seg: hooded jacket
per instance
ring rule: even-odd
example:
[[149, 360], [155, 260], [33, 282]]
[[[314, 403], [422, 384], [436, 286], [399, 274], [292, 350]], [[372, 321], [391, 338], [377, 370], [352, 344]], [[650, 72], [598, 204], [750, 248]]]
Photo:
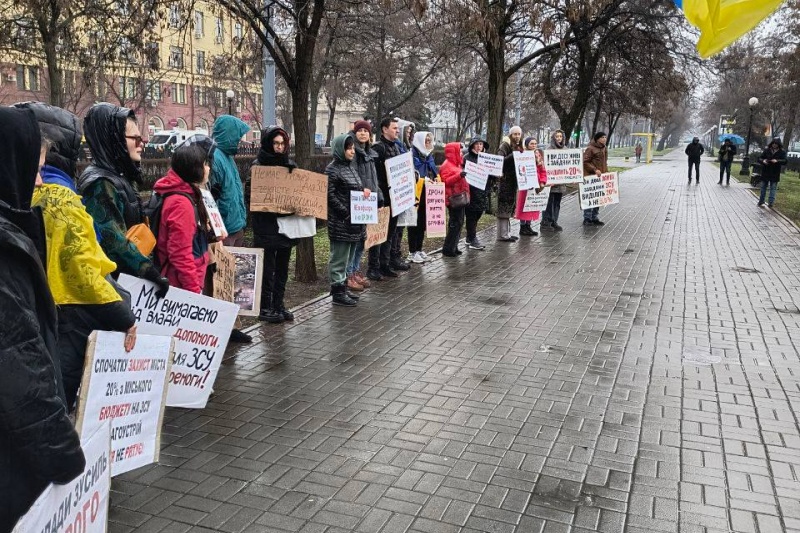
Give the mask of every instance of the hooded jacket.
[[192, 292], [200, 294], [204, 286], [205, 274], [209, 259], [207, 233], [203, 227], [202, 217], [198, 216], [201, 208], [196, 201], [188, 197], [196, 197], [195, 189], [178, 175], [174, 170], [170, 169], [167, 174], [155, 183], [154, 191], [164, 197], [157, 235], [158, 237], [156, 251], [161, 269], [161, 275], [169, 280], [170, 285]]
[[80, 155], [82, 136], [82, 131], [79, 118], [69, 111], [40, 102], [15, 103], [15, 107], [23, 109], [31, 109], [35, 113], [41, 131], [52, 143], [51, 150], [47, 153], [45, 164], [56, 168], [65, 173], [73, 180], [76, 175], [76, 163]]
[[213, 127], [212, 136], [217, 145], [213, 160], [213, 167], [210, 179], [210, 189], [215, 193], [216, 201], [226, 228], [230, 235], [237, 233], [246, 226], [247, 213], [244, 198], [243, 186], [234, 157], [238, 151], [239, 142], [244, 135], [250, 131], [250, 127], [238, 118], [228, 115], [223, 115], [216, 120]]
[[38, 251], [28, 232], [38, 230], [31, 206], [41, 141], [34, 112], [0, 107], [0, 248], [0, 380], [0, 500], [0, 531], [10, 531], [20, 516], [25, 513], [50, 482], [67, 483], [83, 471], [85, 461], [78, 437], [66, 413], [56, 349], [56, 312]]
[[462, 174], [463, 170], [463, 161], [460, 144], [459, 142], [448, 143], [445, 147], [445, 161], [442, 165], [440, 171], [441, 178], [445, 185], [446, 206], [450, 207], [450, 197], [466, 191], [469, 196], [470, 186], [466, 179]]
[[[787, 164], [787, 155], [778, 141], [773, 140], [761, 154], [758, 161], [762, 163], [761, 180], [771, 182], [779, 182], [783, 166]], [[775, 152], [770, 148], [775, 144], [777, 144]], [[776, 160], [776, 163], [771, 163], [772, 160]]]
[[[553, 132], [551, 136], [550, 144], [548, 146], [548, 150], [557, 150], [566, 149], [566, 137], [563, 131], [559, 129]], [[566, 185], [560, 184], [562, 185], [555, 185], [551, 187], [551, 194], [563, 194], [567, 192]], [[561, 133], [562, 137], [562, 141], [559, 143], [556, 139], [556, 133]]]
[[[291, 171], [298, 167], [296, 163], [288, 157], [290, 142], [290, 137], [284, 129], [273, 125], [262, 132], [260, 149], [256, 159], [252, 162], [251, 166], [283, 166]], [[286, 249], [296, 245], [297, 240], [288, 237], [279, 232], [278, 218], [293, 216], [266, 212], [254, 212], [250, 214], [254, 234], [258, 236], [259, 245], [263, 244], [267, 248], [273, 248]], [[285, 148], [285, 153], [274, 153], [273, 140], [279, 135], [284, 136]]]
[[705, 151], [703, 145], [698, 141], [693, 141], [688, 144], [685, 150], [685, 153], [688, 157], [689, 161], [695, 162], [699, 162], [701, 158]]
[[422, 131], [414, 133], [412, 153], [415, 169], [420, 178], [424, 178], [435, 179], [439, 172], [434, 160], [432, 152], [425, 147], [425, 139], [431, 132]]
[[737, 153], [737, 149], [735, 145], [731, 142], [725, 142], [720, 146], [718, 154], [718, 162], [732, 162], [734, 158]]
[[595, 175], [598, 170], [603, 173], [608, 172], [607, 159], [607, 147], [593, 140], [584, 151], [583, 164], [584, 176]]
[[379, 185], [376, 163], [378, 157], [377, 153], [373, 150], [369, 141], [363, 144], [358, 141], [354, 131], [349, 134], [354, 141], [356, 154], [355, 159], [356, 166], [364, 187], [378, 195], [379, 206], [383, 206], [385, 201], [383, 193]]
[[134, 244], [127, 240], [126, 235], [129, 228], [144, 221], [139, 197], [134, 184], [142, 180], [139, 169], [130, 158], [125, 138], [125, 131], [128, 118], [134, 116], [133, 111], [102, 102], [91, 107], [84, 120], [84, 132], [92, 154], [92, 164], [86, 168], [78, 180], [78, 188], [84, 199], [87, 211], [93, 218], [100, 233], [101, 246], [106, 254], [117, 266], [117, 271], [152, 280], [157, 273], [149, 258], [141, 254]]
[[350, 191], [361, 191], [365, 188], [357, 172], [355, 162], [345, 159], [344, 148], [347, 135], [339, 135], [333, 139], [331, 146], [334, 160], [325, 168], [328, 176], [328, 212], [327, 223], [328, 233], [330, 241], [357, 242], [366, 237], [365, 224], [350, 224]]
[[[484, 212], [488, 206], [488, 191], [492, 186], [493, 178], [490, 177], [484, 190], [479, 189], [471, 185], [469, 186], [470, 196], [470, 203], [466, 209], [475, 212]], [[464, 156], [464, 162], [468, 161], [477, 164], [478, 158], [478, 154], [473, 151], [474, 145], [478, 142], [484, 142], [484, 151], [488, 151], [488, 143], [480, 137], [476, 136], [471, 139], [467, 148], [467, 152]]]

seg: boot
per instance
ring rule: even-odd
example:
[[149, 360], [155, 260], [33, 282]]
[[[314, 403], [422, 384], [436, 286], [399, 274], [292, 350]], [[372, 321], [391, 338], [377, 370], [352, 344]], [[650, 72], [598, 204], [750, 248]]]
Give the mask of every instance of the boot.
[[360, 271], [356, 271], [354, 274], [356, 281], [366, 289], [371, 287], [371, 283]]
[[359, 283], [354, 274], [352, 274], [347, 277], [347, 287], [348, 291], [359, 292], [364, 290], [364, 286]]
[[331, 287], [332, 302], [334, 306], [335, 305], [351, 307], [355, 306], [357, 302], [348, 296], [346, 292], [346, 284], [332, 284]]

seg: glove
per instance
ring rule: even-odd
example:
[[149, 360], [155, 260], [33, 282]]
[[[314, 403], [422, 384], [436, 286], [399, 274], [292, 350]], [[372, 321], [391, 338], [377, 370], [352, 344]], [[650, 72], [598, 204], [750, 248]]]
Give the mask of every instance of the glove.
[[157, 288], [155, 295], [159, 300], [165, 297], [170, 287], [168, 279], [161, 276], [159, 272], [154, 268], [149, 268], [143, 278], [154, 283]]

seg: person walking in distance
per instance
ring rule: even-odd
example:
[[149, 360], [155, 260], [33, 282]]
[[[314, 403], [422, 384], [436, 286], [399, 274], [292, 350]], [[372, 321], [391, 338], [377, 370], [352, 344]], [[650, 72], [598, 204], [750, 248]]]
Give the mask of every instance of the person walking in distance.
[[688, 144], [685, 150], [685, 153], [688, 157], [688, 182], [691, 183], [692, 177], [692, 169], [694, 166], [696, 183], [699, 184], [701, 156], [703, 155], [705, 150], [698, 137], [694, 137], [691, 143]]
[[510, 219], [513, 215], [516, 201], [517, 187], [516, 165], [513, 156], [513, 152], [523, 152], [524, 148], [522, 144], [522, 129], [518, 126], [513, 126], [509, 132], [509, 140], [502, 142], [498, 150], [498, 154], [504, 157], [503, 170], [503, 175], [500, 179], [498, 189], [497, 230], [497, 240], [501, 242], [515, 242], [520, 238], [510, 234]]
[[635, 147], [635, 151], [636, 163], [640, 163], [641, 161], [641, 157], [643, 150], [643, 148], [641, 142], [637, 142], [636, 146]]
[[737, 153], [737, 149], [730, 139], [726, 139], [719, 150], [718, 155], [720, 166], [720, 172], [718, 184], [722, 184], [724, 174], [727, 174], [726, 185], [729, 185], [730, 181], [731, 167], [734, 157]]
[[[583, 164], [585, 176], [594, 175], [599, 176], [608, 171], [607, 162], [607, 146], [606, 148], [607, 136], [602, 132], [598, 132], [593, 136], [593, 140], [584, 151], [584, 160]], [[604, 226], [603, 222], [599, 220], [599, 207], [596, 207], [583, 210], [583, 226]]]
[[[566, 186], [564, 184], [551, 186], [551, 190], [546, 209], [543, 213], [541, 227], [544, 229], [551, 229], [558, 232], [564, 230], [558, 223], [560, 212], [561, 202], [563, 194], [567, 192]], [[565, 136], [563, 130], [556, 130], [552, 135], [548, 150], [561, 150], [566, 149]]]
[[758, 205], [759, 207], [764, 205], [767, 187], [769, 187], [768, 207], [773, 207], [775, 201], [777, 186], [779, 181], [783, 166], [787, 164], [787, 153], [783, 150], [781, 140], [775, 137], [762, 153], [758, 160], [762, 163], [761, 183], [761, 187]]

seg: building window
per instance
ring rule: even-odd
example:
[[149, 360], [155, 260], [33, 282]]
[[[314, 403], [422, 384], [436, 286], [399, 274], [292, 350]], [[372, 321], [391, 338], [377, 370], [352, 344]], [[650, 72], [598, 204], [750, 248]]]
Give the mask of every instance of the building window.
[[183, 69], [184, 65], [183, 47], [170, 46], [169, 65], [170, 67], [179, 69]]
[[119, 79], [119, 92], [120, 100], [124, 102], [136, 98], [137, 80], [136, 78], [132, 78], [121, 76]]
[[199, 11], [195, 11], [194, 17], [195, 33], [195, 38], [200, 38], [204, 36], [204, 16], [203, 12]]
[[205, 73], [205, 51], [196, 51], [196, 71], [199, 73]]
[[186, 84], [174, 84], [173, 93], [173, 102], [179, 104], [186, 104]]
[[107, 90], [106, 82], [102, 75], [98, 74], [95, 79], [94, 86], [94, 93], [96, 98], [101, 100], [105, 99], [108, 91]]
[[169, 23], [170, 27], [175, 28], [179, 28], [181, 23], [180, 20], [180, 13], [179, 6], [175, 4], [170, 6], [169, 19]]
[[40, 89], [39, 82], [39, 71], [38, 67], [28, 67], [27, 72], [28, 75], [26, 81], [26, 89], [32, 91], [37, 91]]
[[194, 104], [199, 106], [203, 106], [207, 105], [207, 91], [205, 87], [194, 87]]
[[158, 42], [149, 42], [146, 47], [145, 53], [147, 65], [151, 70], [158, 70], [160, 67], [160, 50]]
[[217, 17], [215, 24], [215, 42], [218, 44], [222, 44], [224, 41], [224, 22], [222, 17]]
[[155, 81], [147, 80], [145, 88], [147, 100], [152, 103], [157, 104], [161, 99], [161, 84], [159, 81]]
[[241, 42], [243, 35], [243, 29], [242, 24], [237, 22], [234, 27], [234, 34], [235, 40], [237, 43]]
[[18, 90], [26, 90], [25, 77], [25, 67], [21, 65], [18, 65], [16, 71], [16, 82]]

